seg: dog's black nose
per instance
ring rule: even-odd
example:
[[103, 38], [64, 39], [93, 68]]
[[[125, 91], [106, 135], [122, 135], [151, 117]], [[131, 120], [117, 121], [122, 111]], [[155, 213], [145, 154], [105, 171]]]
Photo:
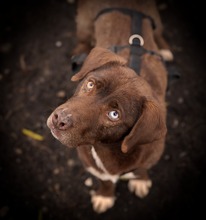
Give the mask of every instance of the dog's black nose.
[[60, 130], [65, 130], [72, 126], [72, 119], [71, 117], [72, 115], [68, 113], [66, 109], [60, 109], [56, 110], [53, 114], [52, 118], [52, 122], [55, 127], [56, 128]]

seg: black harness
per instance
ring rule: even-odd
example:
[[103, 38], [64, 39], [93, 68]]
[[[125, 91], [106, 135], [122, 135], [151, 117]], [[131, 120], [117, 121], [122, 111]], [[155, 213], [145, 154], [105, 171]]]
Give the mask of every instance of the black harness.
[[[141, 35], [142, 35], [142, 23], [143, 19], [149, 19], [151, 23], [153, 29], [155, 29], [156, 28], [154, 20], [151, 17], [140, 12], [135, 10], [124, 8], [117, 8], [113, 7], [115, 8], [106, 8], [102, 10], [96, 15], [95, 20], [96, 21], [101, 15], [115, 11], [121, 12], [122, 13], [131, 17], [131, 35], [129, 39], [128, 38], [129, 44], [127, 45], [114, 45], [109, 48], [107, 49], [109, 49], [115, 53], [117, 53], [126, 48], [129, 48], [130, 50], [129, 67], [133, 69], [138, 75], [140, 74], [141, 64], [141, 59], [142, 55], [147, 54], [158, 56], [161, 61], [164, 62], [162, 56], [154, 51], [148, 50], [143, 47], [144, 43], [144, 40]], [[82, 54], [72, 57], [72, 70], [73, 72], [77, 72], [81, 67], [87, 55], [88, 54]], [[179, 78], [179, 75], [176, 73], [168, 73], [172, 75], [172, 78]]]
[[162, 59], [162, 57], [158, 54], [153, 51], [146, 50], [143, 46], [144, 44], [144, 40], [142, 37], [142, 20], [145, 19], [149, 19], [151, 23], [153, 30], [156, 27], [153, 19], [149, 16], [142, 13], [138, 11], [126, 8], [105, 8], [98, 13], [95, 19], [96, 21], [102, 14], [109, 13], [115, 11], [121, 12], [122, 13], [131, 17], [131, 35], [129, 39], [129, 45], [122, 46], [118, 46], [116, 45], [109, 48], [111, 50], [116, 53], [120, 51], [125, 48], [130, 48], [130, 50], [129, 67], [133, 69], [138, 75], [140, 74], [141, 62], [141, 56], [146, 53], [157, 55]]
[[[161, 56], [155, 52], [147, 50], [143, 47], [144, 41], [141, 35], [142, 33], [142, 20], [145, 19], [149, 19], [154, 30], [155, 28], [155, 24], [153, 19], [149, 16], [137, 11], [131, 9], [123, 8], [105, 8], [99, 12], [95, 18], [95, 22], [101, 15], [115, 11], [118, 11], [131, 17], [132, 22], [131, 25], [131, 35], [129, 39], [129, 44], [124, 46], [116, 45], [111, 46], [109, 49], [115, 53], [117, 53], [123, 49], [126, 48], [130, 48], [129, 68], [130, 67], [131, 68], [138, 74], [140, 73], [141, 63], [141, 56], [146, 53], [152, 54], [158, 56], [163, 60]], [[76, 72], [76, 69], [79, 69], [79, 67], [84, 61], [87, 55], [85, 54], [80, 54], [80, 55], [73, 57], [72, 58], [72, 68], [73, 72]]]

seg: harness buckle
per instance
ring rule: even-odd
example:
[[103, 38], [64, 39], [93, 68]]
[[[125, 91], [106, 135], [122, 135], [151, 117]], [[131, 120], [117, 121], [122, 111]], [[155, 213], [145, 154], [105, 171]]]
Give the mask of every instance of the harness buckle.
[[144, 44], [144, 40], [141, 35], [137, 34], [134, 34], [130, 36], [129, 40], [129, 44], [132, 45], [133, 45], [133, 41], [134, 39], [138, 39], [140, 43], [140, 46], [143, 46]]

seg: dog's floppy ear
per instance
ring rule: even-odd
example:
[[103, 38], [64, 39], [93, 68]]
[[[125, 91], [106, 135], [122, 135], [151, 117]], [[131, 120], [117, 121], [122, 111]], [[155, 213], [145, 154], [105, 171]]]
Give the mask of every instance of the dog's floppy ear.
[[136, 146], [145, 144], [150, 143], [154, 141], [159, 139], [165, 135], [167, 130], [164, 115], [161, 111], [157, 104], [153, 101], [145, 101], [143, 108], [142, 114], [130, 132], [124, 139], [121, 146], [121, 149], [123, 153], [127, 153], [128, 151]]
[[77, 81], [82, 79], [83, 78], [90, 72], [108, 63], [119, 63], [120, 65], [124, 65], [126, 64], [126, 60], [120, 56], [119, 56], [107, 49], [105, 49], [100, 47], [96, 47], [91, 50], [91, 51], [84, 62], [84, 63], [80, 71], [71, 78], [72, 81]]

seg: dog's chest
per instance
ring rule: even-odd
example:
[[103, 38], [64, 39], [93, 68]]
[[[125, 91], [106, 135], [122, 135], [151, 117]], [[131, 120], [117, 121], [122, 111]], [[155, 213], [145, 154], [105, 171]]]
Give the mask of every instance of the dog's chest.
[[101, 172], [93, 167], [91, 166], [87, 168], [87, 171], [90, 172], [90, 173], [103, 181], [109, 181], [107, 180], [114, 182], [112, 183], [116, 183], [119, 178], [119, 175], [113, 175], [109, 173], [102, 162], [102, 161], [95, 150], [93, 146], [92, 146], [91, 150], [91, 154], [94, 161], [96, 165], [96, 167], [97, 167], [103, 172]]
[[[87, 168], [87, 171], [90, 172], [90, 173], [103, 181], [110, 181], [114, 183], [116, 183], [120, 177], [120, 175], [119, 174], [113, 175], [115, 174], [110, 174], [106, 168], [105, 167], [101, 159], [98, 155], [93, 146], [91, 149], [91, 154], [94, 160], [96, 165], [102, 172], [101, 172], [93, 167], [91, 166]], [[132, 179], [130, 178], [135, 178], [135, 175], [131, 172], [130, 172], [121, 176], [121, 178]]]

